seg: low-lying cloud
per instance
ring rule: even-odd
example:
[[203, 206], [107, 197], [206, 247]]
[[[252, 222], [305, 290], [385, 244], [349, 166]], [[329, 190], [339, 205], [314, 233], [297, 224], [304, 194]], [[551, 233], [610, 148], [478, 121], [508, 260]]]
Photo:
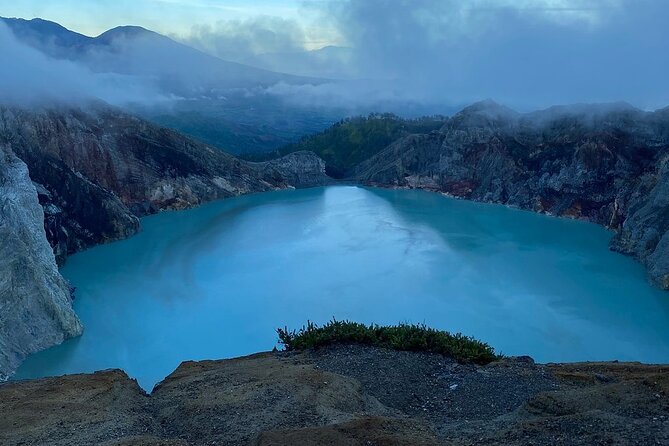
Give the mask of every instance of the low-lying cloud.
[[664, 105], [669, 98], [669, 84], [664, 74], [669, 66], [669, 54], [664, 48], [669, 37], [666, 19], [669, 15], [669, 2], [648, 0], [626, 1], [605, 0], [539, 1], [454, 1], [432, 0], [405, 1], [375, 0], [349, 0], [330, 4], [329, 12], [338, 20], [338, 28], [356, 50], [356, 63], [371, 77], [386, 76], [403, 84], [413, 97], [426, 101], [429, 97], [459, 101], [490, 97], [522, 107], [572, 102], [626, 100], [645, 106]]
[[304, 30], [296, 21], [277, 17], [265, 16], [261, 16], [245, 20], [220, 21], [215, 25], [201, 25], [193, 27], [186, 43], [227, 60], [241, 62], [266, 53], [287, 53], [304, 51], [304, 42], [306, 38]]
[[[455, 106], [490, 97], [521, 110], [565, 103], [624, 101], [649, 109], [669, 105], [669, 53], [665, 48], [669, 38], [669, 2], [658, 0], [335, 0], [304, 3], [305, 19], [262, 16], [193, 27], [191, 33], [178, 39], [221, 58], [266, 69], [315, 78], [311, 80], [290, 78], [217, 61], [152, 35], [122, 40], [107, 50], [68, 60], [53, 59], [19, 42], [0, 23], [0, 55], [6, 63], [0, 65], [0, 100], [26, 101], [46, 98], [64, 100], [96, 97], [115, 104], [156, 102], [171, 96], [198, 97], [207, 95], [226, 96], [226, 90], [242, 89], [250, 95], [274, 95], [296, 105], [344, 107], [369, 110], [390, 104], [400, 113], [405, 103], [424, 104], [439, 112], [439, 106]], [[312, 50], [320, 42], [326, 47]]]
[[0, 103], [16, 105], [34, 105], [45, 102], [75, 102], [98, 99], [117, 105], [132, 103], [155, 103], [165, 99], [154, 86], [151, 80], [111, 73], [94, 73], [83, 65], [67, 60], [51, 58], [40, 51], [18, 41], [11, 30], [4, 24], [0, 22], [0, 59], [4, 61], [0, 66]]
[[[626, 100], [644, 108], [664, 107], [669, 101], [669, 54], [666, 50], [669, 34], [666, 20], [669, 15], [669, 2], [658, 0], [340, 0], [327, 2], [305, 2], [315, 20], [309, 24], [269, 19], [244, 22], [223, 22], [217, 27], [196, 30], [186, 40], [223, 57], [241, 61], [245, 52], [249, 63], [296, 73], [348, 79], [354, 74], [356, 78], [384, 81], [384, 88], [391, 84], [390, 95], [420, 102], [464, 103], [490, 97], [522, 109], [560, 103]], [[304, 36], [320, 26], [328, 36], [336, 35], [338, 44], [347, 47], [347, 58], [331, 57], [328, 62], [304, 68], [309, 58], [287, 57], [287, 53], [305, 53]], [[310, 88], [321, 96], [328, 97], [334, 93], [331, 86]], [[267, 66], [268, 54], [284, 54], [273, 59], [288, 62]], [[365, 95], [355, 94], [356, 101], [367, 99]], [[373, 91], [369, 99], [378, 97], [378, 91]]]

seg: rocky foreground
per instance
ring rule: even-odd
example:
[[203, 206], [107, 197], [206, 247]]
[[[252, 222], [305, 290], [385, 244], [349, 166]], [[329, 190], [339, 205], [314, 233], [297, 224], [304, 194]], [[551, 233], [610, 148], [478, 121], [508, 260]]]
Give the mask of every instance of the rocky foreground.
[[438, 354], [403, 352], [356, 345], [338, 345], [297, 353], [276, 352], [223, 361], [184, 362], [148, 395], [120, 370], [12, 383], [0, 384], [0, 443], [4, 445], [307, 445], [490, 445], [669, 445], [669, 366], [655, 366], [630, 363], [534, 364], [530, 358], [508, 358], [483, 366], [461, 364]]

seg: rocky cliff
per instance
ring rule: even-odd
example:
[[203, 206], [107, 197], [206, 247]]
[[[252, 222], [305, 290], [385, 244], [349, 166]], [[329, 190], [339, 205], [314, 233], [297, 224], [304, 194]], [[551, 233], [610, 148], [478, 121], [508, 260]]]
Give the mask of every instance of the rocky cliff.
[[91, 104], [85, 107], [56, 106], [38, 109], [0, 108], [0, 182], [2, 206], [0, 210], [0, 259], [0, 377], [9, 375], [26, 355], [59, 343], [66, 338], [80, 334], [83, 329], [72, 311], [69, 285], [59, 274], [53, 256], [61, 263], [70, 254], [93, 245], [128, 237], [140, 229], [139, 217], [165, 209], [183, 209], [211, 200], [253, 192], [325, 184], [324, 163], [314, 154], [303, 152], [266, 163], [248, 163], [169, 130], [158, 127], [103, 104]]
[[68, 284], [59, 273], [44, 231], [44, 214], [38, 202], [36, 189], [30, 179], [26, 165], [4, 144], [0, 144], [0, 260], [0, 348], [0, 381], [6, 379], [25, 356], [60, 342], [67, 338], [81, 334], [82, 327], [71, 306], [71, 292]]
[[472, 200], [506, 204], [549, 214], [586, 219], [617, 231], [611, 245], [612, 249], [634, 256], [646, 266], [651, 281], [669, 290], [669, 109], [652, 113], [644, 112], [625, 104], [589, 106], [555, 107], [539, 112], [520, 114], [489, 100], [471, 106], [450, 118], [438, 132], [405, 136], [356, 168], [355, 179], [372, 185], [425, 188]]
[[327, 181], [322, 161], [312, 154], [301, 152], [268, 163], [248, 163], [170, 130], [164, 129], [105, 105], [97, 104], [82, 108], [60, 107], [32, 110], [0, 108], [0, 141], [9, 146], [28, 166], [32, 180], [37, 184], [40, 199], [45, 211], [47, 236], [60, 262], [69, 254], [95, 244], [128, 237], [139, 230], [138, 217], [166, 209], [185, 209], [206, 201], [248, 193], [291, 187], [303, 187], [323, 184]]
[[176, 445], [338, 445], [355, 446], [378, 445], [656, 445], [669, 443], [669, 367], [626, 363], [536, 364], [529, 358], [508, 358], [483, 366], [459, 363], [438, 354], [395, 351], [356, 345], [334, 345], [298, 353], [266, 353], [224, 361], [184, 362], [148, 395], [132, 380], [120, 370], [9, 383], [0, 386], [0, 442], [4, 445], [108, 445], [123, 446]]

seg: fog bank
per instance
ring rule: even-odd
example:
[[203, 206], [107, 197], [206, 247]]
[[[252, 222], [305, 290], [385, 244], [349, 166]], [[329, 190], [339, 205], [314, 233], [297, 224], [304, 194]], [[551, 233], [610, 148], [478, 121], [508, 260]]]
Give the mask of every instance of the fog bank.
[[69, 103], [97, 99], [116, 105], [131, 103], [156, 103], [165, 99], [148, 79], [114, 73], [94, 73], [81, 64], [67, 60], [51, 58], [42, 52], [17, 40], [11, 30], [0, 21], [0, 59], [4, 61], [0, 66], [0, 103], [14, 105], [36, 105], [49, 102], [62, 102]]
[[[521, 109], [529, 109], [558, 103], [628, 101], [643, 108], [656, 109], [669, 103], [669, 82], [665, 74], [669, 68], [669, 52], [665, 50], [669, 37], [669, 3], [662, 0], [340, 0], [324, 2], [305, 2], [303, 7], [314, 19], [308, 23], [267, 18], [243, 21], [222, 21], [218, 26], [193, 29], [185, 41], [220, 56], [279, 71], [343, 79], [382, 80], [391, 97], [422, 102], [466, 103], [488, 97]], [[319, 29], [341, 47], [330, 47], [321, 52], [305, 51], [314, 29]], [[332, 86], [311, 89], [318, 96], [331, 96]], [[381, 89], [372, 89], [369, 99], [377, 98]], [[358, 101], [368, 98], [355, 94]]]

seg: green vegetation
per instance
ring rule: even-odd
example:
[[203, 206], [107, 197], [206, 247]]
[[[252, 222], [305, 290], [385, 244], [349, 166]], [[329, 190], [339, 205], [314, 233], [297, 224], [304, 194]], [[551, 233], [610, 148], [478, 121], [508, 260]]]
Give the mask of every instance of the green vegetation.
[[422, 325], [400, 324], [396, 326], [388, 326], [368, 325], [347, 321], [338, 321], [334, 320], [320, 327], [310, 322], [298, 331], [290, 331], [286, 328], [277, 330], [279, 341], [287, 351], [300, 350], [319, 347], [337, 343], [346, 344], [362, 344], [399, 350], [437, 353], [451, 357], [460, 362], [469, 362], [479, 364], [486, 364], [500, 358], [488, 344], [460, 334], [452, 334]]
[[266, 159], [267, 152], [274, 152], [287, 144], [297, 141], [302, 137], [326, 129], [339, 119], [344, 112], [333, 110], [316, 110], [285, 106], [280, 100], [271, 98], [264, 95], [260, 98], [249, 98], [242, 94], [231, 94], [224, 99], [206, 99], [182, 101], [175, 101], [169, 108], [136, 106], [132, 111], [151, 121], [189, 135], [222, 150], [237, 155], [243, 154], [248, 158]]
[[302, 138], [299, 142], [286, 145], [272, 154], [276, 156], [282, 156], [297, 151], [305, 150], [314, 152], [326, 161], [326, 173], [335, 178], [344, 178], [354, 166], [376, 154], [393, 142], [406, 135], [416, 133], [428, 133], [441, 127], [446, 119], [442, 116], [426, 117], [415, 119], [403, 119], [391, 114], [372, 114], [366, 117], [353, 117], [338, 122], [329, 128], [319, 133]]

